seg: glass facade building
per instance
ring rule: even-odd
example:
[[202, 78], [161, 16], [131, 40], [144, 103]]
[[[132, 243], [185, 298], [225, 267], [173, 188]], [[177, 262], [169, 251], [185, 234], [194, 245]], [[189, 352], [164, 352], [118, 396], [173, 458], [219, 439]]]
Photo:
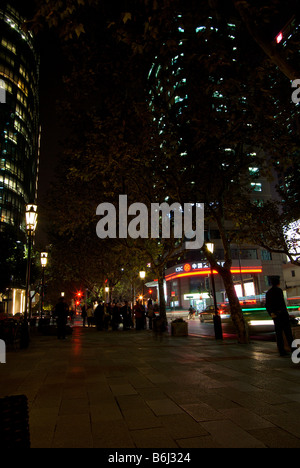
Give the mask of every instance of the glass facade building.
[[24, 20], [15, 8], [5, 2], [0, 7], [0, 153], [0, 229], [5, 225], [9, 224], [21, 229], [25, 230], [25, 205], [36, 200], [40, 139], [39, 116], [39, 56], [36, 49], [32, 33], [23, 30]]

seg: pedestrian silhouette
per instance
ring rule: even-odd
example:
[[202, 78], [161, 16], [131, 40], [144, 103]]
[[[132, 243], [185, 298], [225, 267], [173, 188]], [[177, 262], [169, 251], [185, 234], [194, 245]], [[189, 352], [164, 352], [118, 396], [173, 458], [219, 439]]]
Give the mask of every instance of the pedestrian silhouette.
[[266, 307], [267, 311], [274, 321], [277, 344], [278, 349], [281, 357], [289, 355], [285, 349], [284, 336], [285, 335], [289, 348], [292, 350], [293, 337], [290, 322], [290, 318], [284, 298], [283, 292], [280, 286], [280, 277], [273, 277], [271, 280], [272, 287], [266, 294]]

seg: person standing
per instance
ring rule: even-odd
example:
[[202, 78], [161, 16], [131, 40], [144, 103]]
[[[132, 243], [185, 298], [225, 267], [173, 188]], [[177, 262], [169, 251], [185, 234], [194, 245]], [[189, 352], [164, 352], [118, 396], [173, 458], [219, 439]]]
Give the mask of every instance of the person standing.
[[87, 319], [88, 327], [91, 327], [93, 323], [93, 306], [91, 305], [89, 305], [86, 312], [87, 314]]
[[121, 310], [121, 314], [123, 319], [123, 330], [129, 330], [132, 325], [132, 321], [131, 310], [130, 306], [128, 305], [128, 301], [125, 301], [125, 305], [123, 306]]
[[142, 328], [142, 322], [143, 318], [142, 311], [140, 305], [138, 301], [136, 301], [136, 303], [134, 307], [134, 314], [135, 320], [136, 330], [141, 330]]
[[280, 286], [280, 277], [273, 277], [271, 281], [272, 287], [266, 294], [266, 308], [269, 315], [270, 315], [274, 322], [277, 341], [277, 345], [280, 356], [285, 356], [290, 355], [285, 351], [284, 339], [284, 335], [285, 335], [288, 345], [292, 350], [293, 337], [290, 323], [290, 319], [286, 304], [284, 298], [283, 292]]
[[112, 316], [111, 319], [112, 330], [117, 331], [119, 326], [120, 320], [120, 311], [119, 306], [115, 301], [112, 306], [111, 315]]
[[154, 310], [153, 306], [152, 301], [153, 300], [149, 299], [148, 304], [147, 314], [149, 321], [149, 329], [152, 330], [153, 324], [153, 318], [155, 317]]
[[57, 321], [57, 333], [58, 339], [65, 339], [66, 337], [66, 328], [67, 320], [69, 309], [68, 305], [65, 302], [63, 297], [61, 297], [58, 303], [55, 308], [55, 314]]
[[100, 302], [95, 310], [94, 314], [96, 326], [98, 331], [104, 330], [103, 329], [104, 310], [104, 307], [102, 301], [100, 301]]

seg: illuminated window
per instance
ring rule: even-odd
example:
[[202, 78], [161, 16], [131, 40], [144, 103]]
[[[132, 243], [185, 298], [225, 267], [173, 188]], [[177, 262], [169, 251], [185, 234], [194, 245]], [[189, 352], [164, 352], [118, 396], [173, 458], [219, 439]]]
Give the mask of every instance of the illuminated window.
[[254, 192], [262, 192], [262, 184], [260, 183], [251, 183], [251, 186]]
[[28, 81], [29, 81], [29, 77], [28, 74], [22, 65], [21, 65], [19, 69], [19, 73]]
[[249, 170], [250, 174], [254, 176], [254, 175], [258, 175], [259, 173], [259, 168], [255, 167], [249, 167]]
[[13, 53], [16, 54], [16, 47], [10, 42], [3, 38], [1, 42], [2, 47], [3, 46]]
[[20, 93], [22, 92], [18, 92], [17, 94], [17, 98], [23, 105], [23, 106], [27, 108], [27, 100], [23, 94]]

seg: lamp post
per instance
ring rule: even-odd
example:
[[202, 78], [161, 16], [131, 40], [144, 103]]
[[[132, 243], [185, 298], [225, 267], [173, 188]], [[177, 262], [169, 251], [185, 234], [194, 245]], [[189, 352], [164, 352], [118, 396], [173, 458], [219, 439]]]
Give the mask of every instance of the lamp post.
[[41, 252], [41, 257], [42, 275], [42, 287], [41, 306], [41, 318], [42, 320], [44, 303], [45, 289], [45, 270], [47, 265], [48, 259], [48, 253], [44, 252], [42, 254]]
[[[210, 261], [211, 277], [211, 282], [213, 294], [214, 306], [215, 312], [213, 318], [214, 324], [215, 338], [221, 340], [223, 340], [223, 334], [222, 329], [221, 318], [219, 314], [217, 303], [216, 292], [214, 276], [212, 263]], [[213, 254], [214, 250], [214, 245], [213, 243], [209, 243], [205, 245], [209, 251], [209, 252]]]
[[30, 280], [31, 258], [31, 254], [32, 240], [34, 233], [36, 229], [37, 221], [37, 206], [34, 204], [28, 204], [26, 207], [25, 215], [27, 235], [28, 237], [28, 255], [27, 262], [26, 281], [25, 304], [24, 320], [22, 324], [21, 335], [21, 348], [28, 348], [29, 344], [28, 314], [29, 307], [30, 303]]
[[28, 314], [30, 301], [29, 297], [30, 289], [30, 277], [31, 259], [31, 255], [32, 239], [34, 235], [36, 229], [37, 221], [37, 206], [33, 204], [28, 204], [26, 207], [26, 227], [28, 238], [28, 256], [27, 263], [26, 286], [25, 309], [24, 317], [26, 322], [28, 319]]
[[139, 275], [140, 277], [143, 281], [143, 292], [142, 296], [143, 296], [142, 304], [144, 304], [144, 283], [145, 283], [144, 281], [146, 276], [146, 272], [143, 270], [139, 272]]

